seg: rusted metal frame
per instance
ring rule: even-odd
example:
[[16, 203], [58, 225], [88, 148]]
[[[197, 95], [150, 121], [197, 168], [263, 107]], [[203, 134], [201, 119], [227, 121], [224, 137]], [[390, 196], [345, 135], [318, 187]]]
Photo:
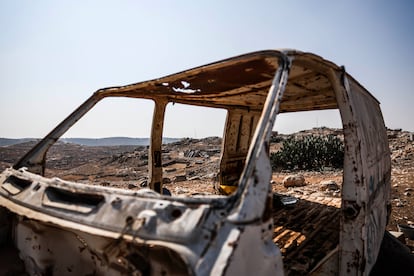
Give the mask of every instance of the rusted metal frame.
[[[296, 83], [290, 83], [290, 81], [288, 86], [287, 91], [291, 92], [294, 95], [289, 95], [290, 98], [300, 95], [301, 96], [294, 100], [298, 100], [302, 98], [306, 98], [316, 96], [314, 95], [319, 96], [327, 94], [331, 94], [332, 88], [328, 86], [321, 88], [314, 88], [310, 89], [299, 85]], [[299, 92], [295, 92], [295, 89], [302, 90]], [[309, 95], [305, 94], [304, 96], [302, 93], [312, 93]]]
[[359, 84], [352, 79], [349, 79], [350, 88], [353, 93], [354, 102], [355, 104], [354, 109], [362, 110], [357, 114], [360, 123], [357, 127], [361, 141], [361, 158], [364, 162], [362, 167], [363, 171], [363, 177], [361, 197], [361, 212], [364, 216], [364, 221], [362, 231], [362, 237], [364, 248], [365, 263], [359, 268], [362, 273], [368, 273], [375, 264], [380, 248], [389, 213], [390, 192], [391, 162], [387, 135], [385, 125], [382, 116], [378, 101]]
[[214, 98], [208, 98], [206, 97], [198, 99], [189, 99], [189, 98], [181, 95], [169, 94], [156, 95], [158, 94], [149, 94], [151, 93], [145, 94], [140, 93], [132, 96], [128, 94], [116, 95], [110, 95], [106, 97], [115, 97], [141, 99], [153, 100], [154, 101], [160, 98], [166, 98], [170, 102], [174, 104], [177, 103], [182, 104], [186, 104], [196, 106], [216, 108], [226, 109], [231, 107], [232, 108], [243, 110], [261, 111], [263, 108], [257, 109], [243, 105], [239, 105], [221, 104], [217, 102], [213, 102]]
[[[257, 122], [254, 118], [260, 116], [260, 112], [252, 112], [252, 111], [229, 109], [227, 114], [225, 131], [224, 133], [222, 149], [220, 160], [220, 185], [226, 185], [231, 184], [224, 181], [224, 178], [227, 177], [227, 170], [231, 164], [229, 163], [239, 162], [236, 167], [238, 167], [240, 171], [237, 172], [233, 170], [231, 172], [233, 176], [237, 175], [237, 182], [244, 167], [249, 145], [253, 135]], [[230, 167], [234, 167], [234, 165]]]
[[291, 58], [281, 53], [279, 60], [279, 66], [276, 72], [266, 100], [262, 114], [257, 126], [252, 140], [254, 144], [250, 146], [246, 160], [246, 164], [239, 181], [239, 187], [233, 196], [236, 200], [237, 207], [234, 210], [233, 214], [229, 216], [229, 220], [235, 223], [247, 223], [261, 219], [267, 207], [265, 203], [271, 192], [270, 186], [271, 170], [269, 155], [269, 142], [273, 127], [287, 83], [291, 64]]
[[[45, 231], [44, 227], [50, 227], [63, 234], [68, 233], [81, 239], [89, 245], [88, 250], [92, 251], [97, 250], [102, 254], [102, 249], [105, 251], [105, 249], [99, 246], [100, 243], [97, 244], [97, 239], [104, 240], [114, 245], [119, 246], [123, 243], [128, 243], [130, 249], [134, 251], [133, 247], [147, 244], [152, 247], [157, 246], [170, 249], [176, 252], [185, 260], [193, 264], [195, 264], [198, 260], [194, 251], [188, 248], [187, 246], [176, 243], [160, 240], [154, 240], [142, 239], [135, 235], [108, 231], [104, 230], [99, 227], [92, 227], [81, 223], [73, 222], [69, 220], [62, 219], [55, 216], [49, 216], [41, 212], [36, 212], [31, 209], [25, 209], [20, 204], [15, 208], [11, 206], [6, 206], [23, 217], [33, 218], [33, 220], [24, 220], [19, 223], [38, 224], [38, 225], [30, 228], [41, 232], [37, 232], [39, 240], [45, 239], [48, 240], [48, 231]], [[63, 239], [63, 244], [53, 243], [56, 245], [66, 247], [69, 245], [73, 245], [73, 240], [67, 239]], [[28, 236], [26, 235], [18, 235], [16, 238], [18, 242], [22, 242], [27, 245], [28, 241], [23, 238]], [[62, 260], [55, 256], [48, 255], [47, 261], [53, 261]], [[85, 241], [85, 236], [96, 237], [88, 241], [90, 242]], [[40, 243], [44, 252], [46, 247], [44, 243]], [[32, 251], [23, 251], [21, 257]], [[53, 250], [54, 246], [49, 249]], [[69, 244], [65, 244], [66, 240]], [[117, 259], [120, 255], [116, 255]], [[47, 250], [49, 254], [51, 251]], [[105, 254], [110, 252], [103, 252]], [[90, 267], [88, 264], [86, 268]], [[0, 196], [0, 202], [2, 199]], [[39, 246], [39, 241], [37, 243]]]
[[[328, 105], [333, 106], [331, 105], [337, 106], [336, 102], [336, 98], [333, 92], [332, 87], [326, 87], [317, 92], [315, 91], [309, 91], [302, 93], [296, 93], [292, 92], [293, 95], [288, 95], [282, 104], [293, 106], [299, 106], [301, 107], [306, 106], [310, 107], [307, 109], [311, 109], [316, 105], [312, 103], [319, 103], [322, 105]], [[289, 90], [290, 93], [293, 90]]]
[[207, 107], [225, 109], [234, 109], [250, 111], [257, 112], [261, 112], [262, 108], [252, 108], [251, 106], [239, 105], [222, 104], [213, 102], [208, 100], [198, 101], [189, 100], [185, 99], [180, 99], [174, 98], [174, 100], [169, 99], [169, 101], [173, 103], [186, 104], [196, 106]]
[[[290, 54], [294, 56], [295, 62], [295, 66], [299, 66], [323, 75], [327, 76], [327, 68], [331, 68], [335, 70], [340, 68], [336, 65], [336, 64], [321, 57], [311, 53], [302, 52], [298, 51], [287, 51], [286, 53]], [[294, 70], [291, 71], [294, 73]]]
[[316, 74], [320, 74], [325, 77], [329, 78], [327, 70], [332, 69], [336, 69], [340, 68], [336, 65], [318, 56], [313, 55], [309, 55], [306, 53], [302, 53], [299, 55], [295, 55], [295, 65], [293, 66], [296, 66], [310, 70]]
[[271, 85], [272, 79], [271, 79], [264, 81], [253, 84], [242, 86], [229, 90], [219, 92], [209, 93], [196, 92], [194, 93], [184, 93], [176, 92], [170, 94], [182, 95], [187, 98], [209, 97], [220, 98], [224, 98], [234, 96], [240, 96], [251, 93], [252, 90], [261, 90], [265, 93]]
[[258, 59], [259, 57], [268, 58], [278, 58], [281, 53], [276, 50], [265, 50], [252, 53], [249, 53], [226, 59], [217, 62], [213, 62], [208, 64], [179, 72], [159, 78], [137, 83], [127, 85], [123, 86], [105, 88], [98, 91], [102, 96], [116, 96], [120, 94], [127, 93], [132, 90], [139, 90], [143, 89], [147, 91], [153, 89], [152, 87], [162, 86], [164, 82], [168, 83], [177, 81], [181, 80], [186, 81], [190, 76], [190, 81], [193, 76], [204, 72], [205, 71], [218, 70], [224, 66], [222, 65], [227, 65], [237, 63], [241, 61], [245, 62], [252, 59]]
[[[308, 69], [310, 71], [306, 71], [306, 73], [298, 74], [294, 76], [291, 75], [288, 81], [290, 85], [291, 82], [295, 82], [297, 80], [302, 80], [303, 78], [307, 78], [316, 76], [321, 73], [316, 73], [313, 71], [311, 71]], [[306, 69], [308, 68], [303, 67], [300, 67]]]
[[328, 75], [333, 85], [337, 100], [343, 126], [345, 149], [343, 175], [341, 215], [340, 232], [339, 269], [340, 275], [359, 275], [361, 274], [359, 269], [365, 261], [362, 237], [362, 227], [364, 224], [364, 218], [360, 212], [361, 206], [361, 192], [363, 192], [363, 163], [361, 159], [361, 142], [359, 137], [357, 128], [358, 122], [354, 112], [350, 90], [345, 71], [339, 72], [332, 69], [328, 71]]
[[280, 113], [298, 112], [305, 111], [314, 111], [323, 110], [338, 109], [338, 107], [337, 106], [329, 105], [318, 105], [311, 109], [299, 109], [301, 110], [290, 108], [289, 106], [285, 107], [282, 106], [279, 112]]
[[12, 167], [16, 169], [23, 167], [28, 167], [32, 172], [44, 175], [45, 169], [45, 162], [46, 154], [49, 149], [63, 134], [85, 114], [98, 102], [104, 97], [96, 92], [81, 105], [48, 134], [46, 137], [41, 140], [28, 152], [17, 162]]
[[[236, 145], [235, 140], [239, 129], [239, 122], [241, 118], [241, 112], [237, 112], [236, 110], [229, 108], [226, 115], [225, 129], [224, 130], [222, 143], [219, 168], [220, 168], [219, 175], [219, 181], [220, 185], [227, 185], [226, 180], [226, 169], [229, 161], [229, 157], [235, 154], [236, 149]], [[234, 161], [236, 160], [231, 160]]]
[[151, 189], [159, 193], [163, 192], [162, 191], [162, 139], [164, 122], [165, 110], [168, 103], [167, 99], [159, 98], [155, 102], [152, 125], [150, 146], [149, 151], [148, 161], [149, 177], [149, 185]]
[[306, 81], [302, 80], [302, 83], [298, 81], [290, 81], [289, 79], [289, 86], [297, 88], [298, 90], [302, 90], [311, 92], [318, 93], [324, 89], [329, 88], [330, 84], [329, 85], [329, 80], [323, 75], [319, 73], [315, 73], [315, 78], [317, 77], [323, 80], [314, 80]]

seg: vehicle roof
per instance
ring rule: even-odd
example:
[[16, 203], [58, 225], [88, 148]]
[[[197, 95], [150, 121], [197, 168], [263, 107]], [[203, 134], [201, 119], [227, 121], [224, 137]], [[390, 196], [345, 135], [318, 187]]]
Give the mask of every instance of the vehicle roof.
[[284, 55], [293, 60], [286, 89], [280, 108], [280, 112], [289, 112], [328, 109], [337, 109], [337, 103], [333, 87], [327, 76], [329, 70], [344, 70], [337, 65], [314, 54], [293, 50], [265, 50], [245, 54], [155, 79], [123, 86], [100, 89], [96, 93], [102, 97], [113, 96], [153, 99], [164, 99], [170, 102], [205, 106], [230, 109], [237, 108], [255, 111], [261, 111], [279, 63], [280, 57]]

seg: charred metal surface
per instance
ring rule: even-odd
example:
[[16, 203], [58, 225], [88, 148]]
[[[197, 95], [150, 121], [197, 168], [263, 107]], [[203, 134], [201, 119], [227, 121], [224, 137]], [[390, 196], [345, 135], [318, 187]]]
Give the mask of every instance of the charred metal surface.
[[220, 165], [220, 183], [223, 193], [229, 194], [233, 192], [237, 185], [244, 167], [246, 158], [252, 138], [260, 116], [260, 113], [241, 110], [229, 110], [227, 115], [226, 126], [223, 144], [223, 148]]
[[340, 208], [333, 206], [327, 206], [323, 204], [310, 201], [309, 200], [299, 199], [297, 203], [284, 208], [275, 209], [273, 213], [274, 227], [273, 240], [281, 250], [284, 262], [284, 267], [286, 275], [306, 275], [338, 245], [339, 241], [339, 234]]
[[343, 67], [341, 71], [331, 71], [330, 76], [336, 92], [343, 125], [345, 142], [344, 175], [342, 198], [343, 215], [341, 219], [341, 235], [339, 251], [340, 261], [340, 274], [367, 275], [375, 263], [380, 247], [388, 215], [388, 207], [390, 200], [390, 186], [391, 164], [389, 149], [385, 126], [378, 102], [369, 92], [350, 76], [345, 73]]
[[[33, 275], [192, 275], [193, 273], [176, 252], [162, 246], [139, 244], [119, 239], [106, 238], [72, 229], [68, 229], [21, 218], [16, 226], [17, 246], [20, 251], [20, 256], [24, 262], [28, 272]], [[27, 254], [32, 251], [36, 254]]]
[[162, 141], [165, 110], [167, 103], [163, 98], [155, 101], [155, 106], [154, 110], [152, 127], [151, 131], [151, 135], [149, 155], [149, 185], [151, 189], [161, 193], [162, 189], [162, 164], [161, 151]]
[[[342, 68], [316, 55], [292, 50], [269, 50], [246, 54], [157, 79], [124, 86], [100, 89], [53, 130], [14, 165], [0, 174], [0, 206], [7, 208], [12, 215], [14, 246], [18, 249], [28, 271], [31, 275], [45, 274], [68, 275], [81, 274], [192, 275], [283, 275], [282, 257], [278, 245], [283, 253], [284, 269], [288, 274], [319, 273], [368, 275], [377, 257], [387, 219], [390, 191], [390, 155], [385, 128], [378, 101]], [[42, 177], [45, 169], [45, 157], [50, 146], [98, 102], [105, 97], [120, 97], [152, 99], [155, 103], [148, 166], [150, 188], [134, 192], [112, 188], [101, 187]], [[270, 217], [269, 200], [272, 196], [270, 182], [272, 172], [269, 157], [269, 140], [278, 113], [314, 110], [339, 109], [343, 123], [345, 146], [342, 204], [309, 198], [303, 199], [291, 209], [279, 207], [273, 212], [274, 228]], [[170, 197], [161, 195], [163, 178], [161, 148], [165, 109], [168, 102], [226, 109], [227, 114], [220, 166], [220, 184], [234, 188], [229, 196]], [[61, 258], [68, 253], [72, 258]]]

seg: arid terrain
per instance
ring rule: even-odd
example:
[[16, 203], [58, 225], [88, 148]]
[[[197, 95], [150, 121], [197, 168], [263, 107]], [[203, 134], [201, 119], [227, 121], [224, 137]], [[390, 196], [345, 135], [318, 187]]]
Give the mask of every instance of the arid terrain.
[[[140, 189], [147, 186], [147, 176], [148, 146], [105, 146], [93, 147], [61, 142], [57, 142], [48, 153], [46, 176], [54, 176], [67, 180], [128, 189]], [[215, 137], [196, 139], [187, 138], [163, 146], [162, 158], [164, 177], [164, 187], [170, 190], [173, 195], [186, 196], [203, 193], [215, 194], [214, 185], [218, 182], [217, 175], [220, 157], [221, 138]], [[397, 224], [414, 224], [414, 144], [411, 133], [399, 130], [389, 130], [388, 135], [391, 153], [392, 165], [392, 213], [387, 229], [391, 231], [397, 231]], [[274, 172], [272, 183], [275, 192], [299, 198], [320, 200], [322, 198], [329, 201], [329, 205], [340, 206], [340, 196], [342, 180], [342, 171], [328, 168], [321, 171], [288, 171]], [[0, 147], [0, 170], [4, 170], [15, 162], [34, 145], [35, 141]], [[285, 188], [282, 182], [285, 177], [294, 174], [302, 174], [305, 178], [305, 186]], [[330, 133], [338, 134], [338, 130], [322, 129], [316, 129], [295, 134], [302, 135], [323, 131], [325, 134]], [[328, 188], [320, 182], [330, 180], [335, 182], [336, 186]], [[273, 143], [270, 151], [275, 151], [280, 148], [280, 144]], [[414, 242], [407, 239], [406, 242], [413, 250]]]

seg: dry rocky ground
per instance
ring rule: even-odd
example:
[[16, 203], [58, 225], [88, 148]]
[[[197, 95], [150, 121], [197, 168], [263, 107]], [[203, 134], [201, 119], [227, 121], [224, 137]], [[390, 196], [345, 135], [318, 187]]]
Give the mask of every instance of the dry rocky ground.
[[[48, 153], [46, 176], [56, 176], [63, 179], [106, 186], [110, 186], [128, 189], [139, 189], [147, 185], [147, 176], [148, 148], [144, 146], [126, 146], [90, 147], [59, 142]], [[162, 154], [164, 177], [164, 186], [174, 194], [183, 196], [202, 193], [215, 194], [214, 185], [217, 181], [219, 166], [221, 139], [216, 137], [209, 137], [201, 140], [186, 138], [181, 141], [164, 145]], [[387, 229], [391, 231], [397, 231], [397, 224], [414, 224], [414, 142], [410, 133], [398, 130], [389, 130], [388, 134], [392, 161], [392, 213]], [[339, 206], [342, 180], [342, 170], [327, 169], [320, 172], [311, 172], [307, 171], [297, 172], [275, 172], [272, 179], [273, 191], [301, 198], [313, 199], [329, 198], [331, 204]], [[16, 145], [0, 147], [0, 171], [10, 166], [32, 146], [34, 141]], [[300, 174], [304, 176], [306, 185], [299, 187], [292, 187], [286, 188], [282, 183], [284, 178], [292, 174]], [[338, 130], [321, 129], [326, 133], [338, 134]], [[273, 144], [270, 149], [274, 151], [280, 148], [280, 144]], [[305, 135], [315, 131], [306, 131], [295, 135]], [[413, 248], [414, 242], [407, 239], [407, 244]], [[325, 181], [333, 181], [335, 185], [330, 185]]]

